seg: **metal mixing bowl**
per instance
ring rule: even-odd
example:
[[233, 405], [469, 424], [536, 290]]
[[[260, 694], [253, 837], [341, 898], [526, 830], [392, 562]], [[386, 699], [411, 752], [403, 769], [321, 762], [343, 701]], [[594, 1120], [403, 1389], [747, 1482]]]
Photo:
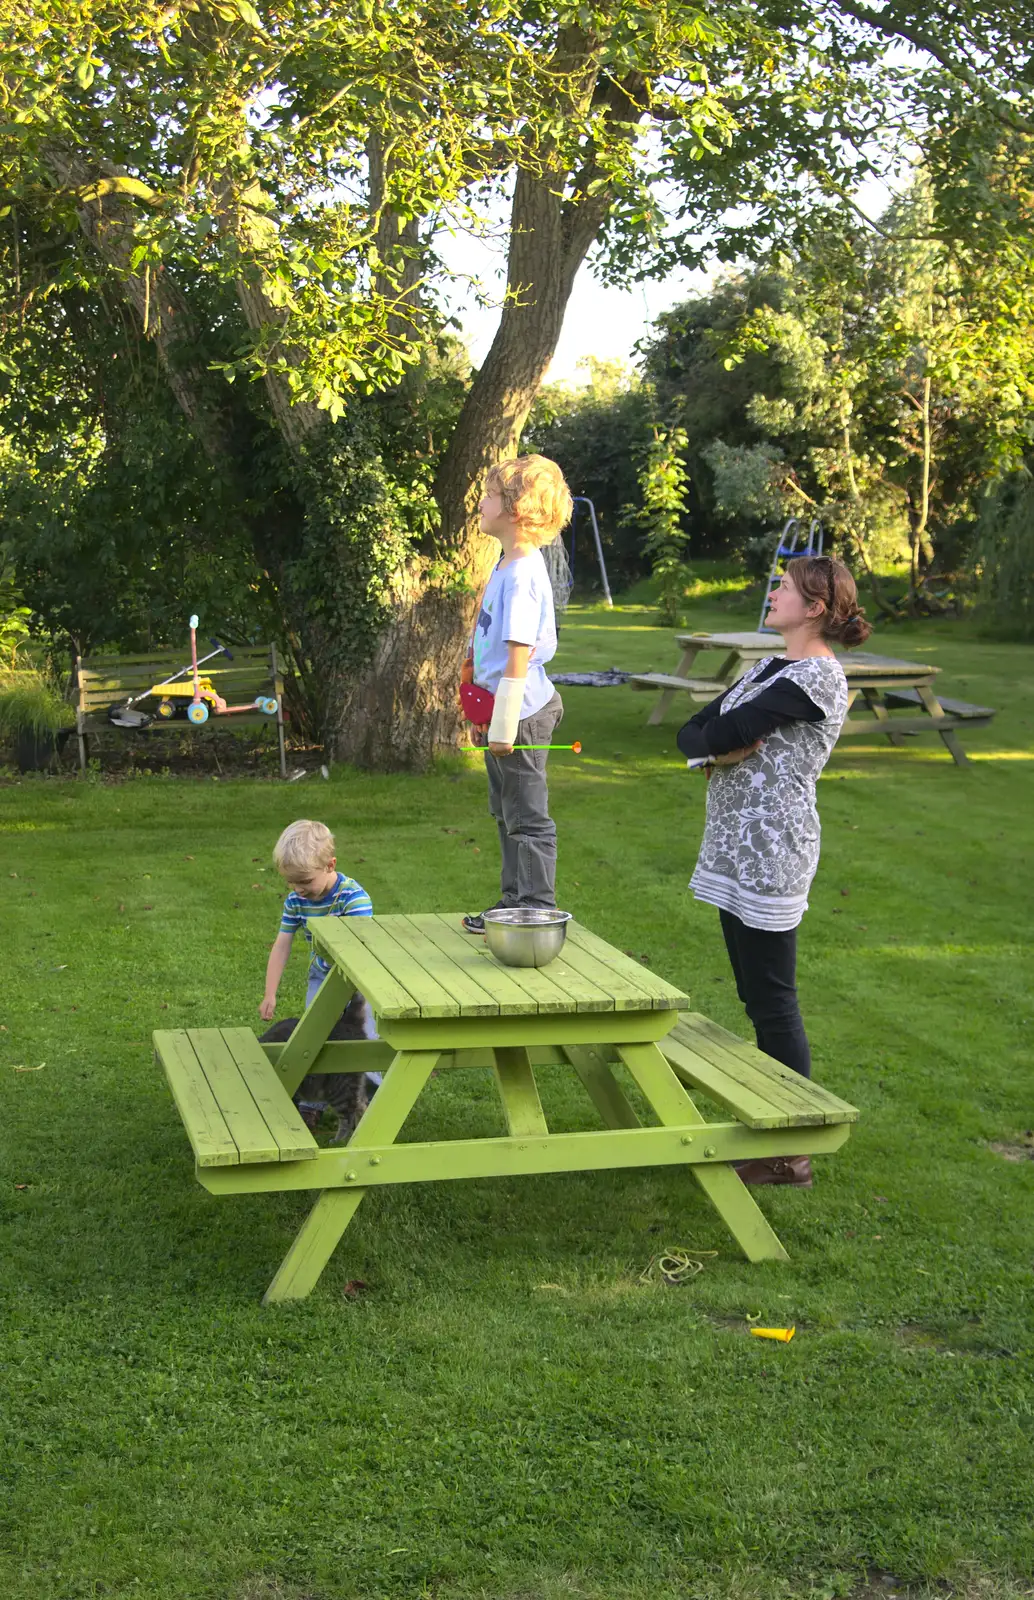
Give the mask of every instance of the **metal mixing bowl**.
[[564, 944], [571, 914], [563, 911], [534, 908], [492, 909], [484, 913], [486, 943], [491, 952], [501, 963], [515, 967], [542, 967], [556, 958]]

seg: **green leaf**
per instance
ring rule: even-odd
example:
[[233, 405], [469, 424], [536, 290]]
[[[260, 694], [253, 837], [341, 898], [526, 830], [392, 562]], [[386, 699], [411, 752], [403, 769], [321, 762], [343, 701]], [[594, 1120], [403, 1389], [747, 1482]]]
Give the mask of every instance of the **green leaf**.
[[249, 0], [233, 0], [234, 5], [242, 20], [246, 22], [257, 31], [264, 32], [264, 27], [258, 12]]
[[83, 90], [89, 89], [95, 78], [95, 69], [92, 60], [87, 59], [80, 62], [77, 66], [75, 72], [76, 81]]

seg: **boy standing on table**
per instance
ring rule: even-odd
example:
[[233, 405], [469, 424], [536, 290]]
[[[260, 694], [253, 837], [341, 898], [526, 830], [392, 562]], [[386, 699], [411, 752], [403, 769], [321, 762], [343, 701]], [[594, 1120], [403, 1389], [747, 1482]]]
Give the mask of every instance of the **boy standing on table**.
[[[542, 551], [570, 520], [573, 507], [569, 489], [557, 464], [541, 456], [533, 455], [504, 462], [490, 470], [480, 508], [482, 532], [498, 540], [503, 551], [482, 599], [463, 679], [494, 696], [490, 722], [483, 726], [490, 810], [498, 826], [502, 860], [500, 897], [490, 909], [521, 907], [555, 908], [556, 828], [548, 813], [547, 750], [520, 747], [549, 744], [563, 713], [562, 700], [544, 671], [557, 646], [553, 592]], [[483, 913], [464, 916], [463, 926], [470, 933], [484, 932]]]

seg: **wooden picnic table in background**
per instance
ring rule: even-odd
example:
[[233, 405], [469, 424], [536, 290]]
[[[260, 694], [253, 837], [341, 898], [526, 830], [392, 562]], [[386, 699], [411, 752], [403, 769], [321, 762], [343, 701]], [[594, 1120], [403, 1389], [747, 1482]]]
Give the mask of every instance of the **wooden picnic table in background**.
[[[285, 1045], [260, 1045], [246, 1028], [158, 1031], [154, 1043], [195, 1154], [197, 1180], [213, 1195], [316, 1190], [318, 1197], [265, 1295], [267, 1304], [309, 1294], [363, 1199], [384, 1184], [677, 1165], [692, 1175], [750, 1261], [785, 1260], [787, 1254], [733, 1165], [752, 1158], [830, 1153], [842, 1145], [859, 1113], [854, 1108], [704, 1018], [690, 1013], [685, 993], [573, 920], [561, 955], [543, 970], [501, 966], [481, 939], [463, 933], [457, 913], [312, 919], [312, 940], [333, 969]], [[494, 1074], [507, 1132], [475, 1138], [420, 1137], [399, 1143], [399, 1134], [434, 1071], [481, 1066]], [[290, 1098], [309, 1073], [363, 1072], [383, 1068], [384, 1080], [346, 1145], [319, 1148]], [[550, 1130], [534, 1073], [545, 1064], [574, 1070], [603, 1126], [576, 1132]], [[357, 987], [371, 1004], [380, 1037], [375, 1041], [331, 1041], [330, 1031]], [[707, 1121], [690, 1096], [697, 1089], [728, 1113], [723, 1120]]]
[[[899, 747], [905, 738], [923, 732], [937, 732], [959, 766], [969, 762], [956, 734], [957, 728], [988, 725], [995, 713], [995, 709], [937, 696], [932, 685], [941, 669], [931, 663], [917, 663], [866, 652], [837, 652], [849, 686], [848, 712], [861, 703], [871, 716], [848, 715], [840, 738], [876, 732], [886, 737], [889, 743]], [[758, 661], [782, 651], [782, 639], [777, 633], [745, 632], [700, 632], [675, 635], [682, 654], [674, 674], [652, 673], [634, 675], [631, 681], [633, 689], [660, 691], [660, 696], [647, 721], [651, 726], [660, 723], [677, 694], [684, 693], [695, 703], [705, 704], [732, 686]], [[693, 671], [698, 655], [708, 650], [723, 652], [723, 658], [713, 675]], [[919, 715], [906, 715], [913, 708]]]

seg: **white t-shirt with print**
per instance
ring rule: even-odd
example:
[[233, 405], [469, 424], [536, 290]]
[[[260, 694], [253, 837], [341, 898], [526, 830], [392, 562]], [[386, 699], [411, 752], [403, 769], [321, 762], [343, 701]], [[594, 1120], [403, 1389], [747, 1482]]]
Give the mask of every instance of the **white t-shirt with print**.
[[556, 690], [543, 669], [556, 653], [557, 641], [553, 593], [542, 552], [535, 550], [504, 567], [498, 566], [486, 586], [473, 636], [473, 682], [494, 694], [506, 670], [509, 642], [532, 647], [520, 719], [532, 716], [549, 702]]

